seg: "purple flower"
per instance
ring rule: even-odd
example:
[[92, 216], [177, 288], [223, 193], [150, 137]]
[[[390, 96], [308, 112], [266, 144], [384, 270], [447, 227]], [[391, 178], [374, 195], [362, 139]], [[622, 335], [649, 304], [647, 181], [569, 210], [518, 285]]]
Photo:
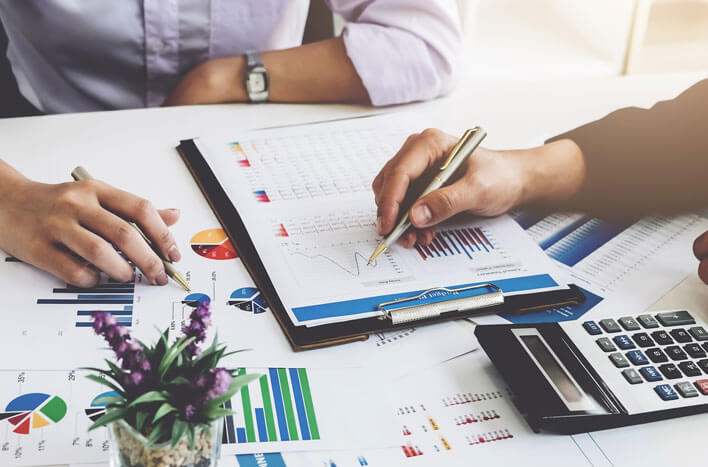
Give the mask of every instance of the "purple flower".
[[182, 331], [186, 338], [195, 338], [186, 348], [187, 353], [193, 357], [197, 357], [202, 353], [198, 345], [206, 340], [206, 330], [211, 324], [211, 316], [208, 303], [200, 303], [196, 309], [190, 314], [190, 320], [189, 324], [183, 327]]
[[183, 415], [185, 420], [188, 421], [192, 420], [195, 415], [196, 415], [198, 411], [194, 404], [187, 404], [183, 409]]
[[211, 387], [206, 394], [206, 400], [211, 400], [224, 394], [228, 391], [232, 381], [232, 377], [228, 370], [224, 368], [212, 368], [209, 373], [213, 378]]

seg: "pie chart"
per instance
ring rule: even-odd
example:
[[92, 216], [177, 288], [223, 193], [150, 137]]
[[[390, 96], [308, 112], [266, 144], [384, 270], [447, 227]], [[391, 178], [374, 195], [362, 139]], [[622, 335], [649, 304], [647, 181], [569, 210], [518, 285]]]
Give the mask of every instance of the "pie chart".
[[258, 289], [254, 287], [248, 287], [235, 290], [231, 295], [228, 304], [236, 307], [242, 310], [257, 314], [265, 312], [268, 308], [268, 306], [264, 298]]
[[54, 423], [58, 423], [66, 415], [67, 407], [65, 401], [58, 396], [53, 396], [43, 393], [29, 393], [17, 397], [10, 402], [5, 409], [5, 411], [0, 413], [0, 420], [7, 419], [10, 424], [14, 426], [12, 430], [14, 433], [28, 435], [31, 430], [39, 429]]
[[222, 229], [208, 229], [200, 232], [193, 236], [190, 241], [191, 246], [194, 252], [207, 259], [214, 260], [227, 260], [237, 258], [238, 254], [225, 233]]
[[201, 303], [209, 304], [211, 300], [209, 296], [205, 294], [201, 293], [191, 293], [185, 297], [182, 301], [182, 303], [194, 308], [197, 308]]
[[89, 418], [90, 420], [94, 422], [104, 415], [106, 412], [106, 407], [107, 403], [105, 401], [101, 401], [102, 398], [107, 397], [119, 397], [118, 393], [114, 391], [107, 391], [96, 396], [92, 401], [89, 408], [85, 409], [85, 413]]

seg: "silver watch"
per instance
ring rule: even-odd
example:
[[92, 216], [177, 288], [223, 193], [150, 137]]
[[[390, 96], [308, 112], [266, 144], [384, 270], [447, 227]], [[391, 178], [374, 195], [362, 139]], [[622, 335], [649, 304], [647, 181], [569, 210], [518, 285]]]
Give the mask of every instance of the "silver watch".
[[260, 56], [257, 52], [247, 52], [245, 55], [247, 59], [247, 71], [245, 77], [245, 85], [250, 101], [254, 103], [259, 103], [266, 102], [268, 98], [268, 76], [267, 71], [262, 62]]

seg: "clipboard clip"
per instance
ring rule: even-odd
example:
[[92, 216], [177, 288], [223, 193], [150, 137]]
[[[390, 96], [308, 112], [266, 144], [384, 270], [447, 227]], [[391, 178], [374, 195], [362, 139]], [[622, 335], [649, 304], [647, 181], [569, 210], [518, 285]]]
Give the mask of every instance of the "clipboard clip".
[[[415, 296], [384, 302], [377, 305], [377, 310], [383, 313], [378, 318], [382, 320], [390, 319], [393, 325], [438, 317], [444, 313], [456, 311], [466, 311], [479, 309], [504, 304], [504, 297], [500, 288], [491, 283], [453, 288], [439, 287], [426, 290]], [[395, 307], [405, 303], [419, 301], [436, 292], [443, 293], [443, 299], [431, 303], [415, 304], [407, 306]], [[477, 289], [491, 289], [491, 292], [470, 296], [455, 298], [459, 293]], [[445, 299], [447, 295], [451, 296]]]

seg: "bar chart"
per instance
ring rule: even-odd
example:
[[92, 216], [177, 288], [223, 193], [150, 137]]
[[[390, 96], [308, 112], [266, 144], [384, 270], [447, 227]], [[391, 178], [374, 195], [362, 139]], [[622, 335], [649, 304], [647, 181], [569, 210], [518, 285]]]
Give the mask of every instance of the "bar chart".
[[415, 248], [421, 258], [425, 261], [433, 259], [454, 256], [466, 256], [470, 261], [478, 253], [488, 253], [495, 249], [493, 244], [481, 228], [477, 227], [464, 227], [460, 228], [438, 231], [430, 245], [426, 246], [416, 243]]
[[135, 282], [122, 283], [109, 280], [92, 288], [79, 288], [68, 285], [60, 288], [53, 288], [51, 298], [40, 298], [36, 300], [37, 305], [65, 305], [75, 307], [76, 318], [75, 327], [91, 327], [91, 313], [98, 311], [107, 312], [114, 316], [120, 326], [131, 326], [133, 322], [133, 315]]
[[[238, 444], [260, 442], [294, 441], [319, 440], [320, 436], [316, 412], [306, 368], [267, 368], [260, 378], [242, 389], [239, 394], [225, 404], [226, 408], [233, 409], [236, 414], [225, 418], [222, 442], [226, 444]], [[245, 369], [239, 369], [239, 375], [247, 374]]]

